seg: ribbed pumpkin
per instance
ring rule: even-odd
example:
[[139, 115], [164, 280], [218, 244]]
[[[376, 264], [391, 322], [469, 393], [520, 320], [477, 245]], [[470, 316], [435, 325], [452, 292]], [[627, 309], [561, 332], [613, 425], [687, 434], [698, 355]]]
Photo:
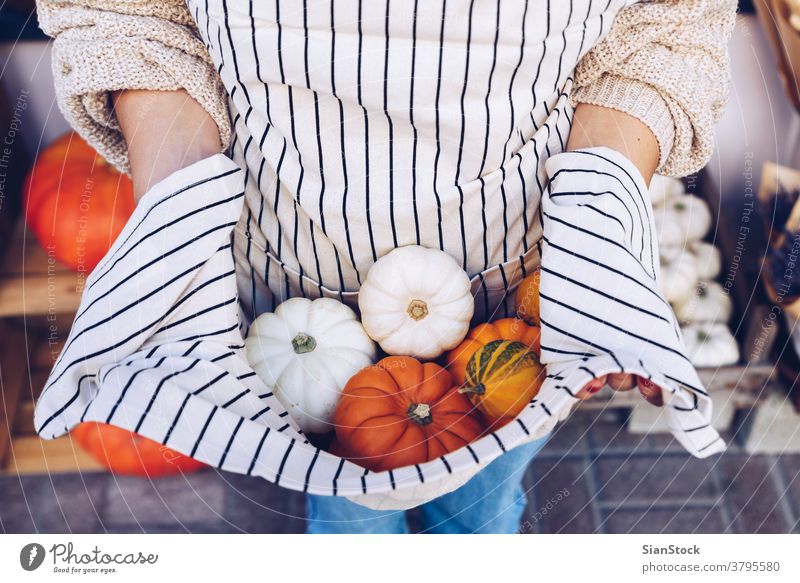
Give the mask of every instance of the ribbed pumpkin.
[[540, 341], [541, 331], [539, 327], [530, 326], [520, 318], [504, 318], [492, 322], [480, 324], [472, 328], [465, 339], [457, 347], [446, 354], [445, 359], [445, 366], [457, 382], [463, 384], [466, 379], [466, 369], [470, 359], [476, 351], [490, 342], [497, 340], [512, 340], [520, 342], [527, 346], [538, 355], [540, 351]]
[[345, 386], [333, 417], [338, 443], [338, 451], [345, 452], [352, 461], [373, 471], [382, 471], [429, 461], [466, 445], [481, 435], [483, 429], [473, 406], [467, 398], [460, 393], [450, 374], [436, 363], [422, 363], [412, 357], [394, 356], [385, 358], [355, 374]]
[[467, 366], [465, 383], [460, 392], [467, 394], [470, 399], [491, 422], [512, 418], [519, 414], [538, 392], [544, 380], [545, 372], [536, 355], [524, 343], [508, 340], [497, 340], [487, 344], [474, 353]]
[[153, 478], [173, 474], [193, 472], [205, 466], [204, 464], [190, 457], [181, 454], [157, 442], [135, 433], [113, 425], [94, 422], [83, 422], [72, 429], [71, 434], [85, 451], [115, 474], [142, 476]]
[[540, 270], [536, 270], [525, 278], [520, 284], [515, 295], [515, 301], [516, 313], [518, 317], [524, 320], [529, 324], [537, 326], [541, 326], [540, 317], [540, 304], [539, 297], [540, 275]]
[[40, 153], [26, 180], [25, 217], [27, 224], [42, 246], [48, 249], [60, 261], [72, 269], [88, 273], [97, 265], [112, 245], [135, 209], [131, 179], [112, 166], [74, 132], [69, 132], [57, 139]]

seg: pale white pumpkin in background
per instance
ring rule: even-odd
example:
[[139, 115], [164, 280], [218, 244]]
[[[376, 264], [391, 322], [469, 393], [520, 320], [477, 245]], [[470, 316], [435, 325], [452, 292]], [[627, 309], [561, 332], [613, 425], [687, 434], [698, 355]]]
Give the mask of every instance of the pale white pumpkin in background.
[[466, 336], [474, 310], [474, 302], [469, 277], [451, 256], [439, 250], [418, 246], [407, 246], [394, 249], [379, 259], [370, 269], [360, 289], [358, 300], [362, 323], [368, 335], [378, 343], [388, 354], [412, 356], [423, 359], [431, 359], [454, 347]]
[[717, 247], [710, 243], [703, 241], [694, 241], [690, 247], [691, 252], [695, 255], [697, 267], [698, 275], [701, 280], [713, 280], [721, 273], [722, 265], [721, 252]]
[[331, 418], [345, 384], [357, 371], [374, 362], [378, 348], [366, 333], [352, 309], [334, 299], [324, 298], [313, 300], [302, 298], [291, 298], [278, 305], [274, 312], [261, 314], [252, 324], [245, 342], [246, 356], [252, 368], [283, 405], [304, 432], [319, 433], [331, 431]]
[[661, 247], [667, 246], [672, 247], [685, 248], [688, 243], [685, 229], [676, 221], [676, 216], [665, 207], [661, 206], [653, 209], [656, 232], [658, 242]]
[[649, 189], [650, 199], [653, 206], [658, 206], [666, 202], [669, 198], [683, 195], [685, 191], [684, 183], [679, 179], [660, 175], [653, 175], [650, 184]]
[[677, 305], [690, 299], [698, 282], [698, 278], [695, 257], [678, 246], [661, 246], [660, 251], [660, 276], [658, 282], [660, 291], [669, 303]]
[[739, 361], [739, 352], [737, 342], [726, 325], [721, 323], [698, 322], [682, 327], [682, 334], [688, 357], [696, 367], [717, 367], [734, 364]]
[[[707, 203], [701, 198], [687, 194], [681, 196], [669, 198], [659, 210], [665, 212], [661, 219], [664, 227], [669, 221], [677, 224], [683, 232], [682, 240], [688, 242], [702, 239], [710, 229], [712, 222], [712, 215]], [[657, 217], [660, 212], [656, 212]]]
[[720, 284], [716, 282], [699, 281], [689, 299], [674, 306], [675, 313], [681, 323], [702, 322], [714, 322], [727, 323], [732, 313], [732, 302], [728, 294]]

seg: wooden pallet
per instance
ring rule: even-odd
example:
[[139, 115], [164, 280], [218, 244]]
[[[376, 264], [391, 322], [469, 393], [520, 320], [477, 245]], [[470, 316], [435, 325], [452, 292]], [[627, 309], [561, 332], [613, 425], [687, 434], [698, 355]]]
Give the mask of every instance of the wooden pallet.
[[0, 317], [37, 316], [47, 316], [54, 318], [61, 316], [69, 317], [65, 323], [67, 328], [79, 304], [84, 282], [83, 276], [70, 270], [61, 264], [39, 244], [35, 238], [25, 227], [24, 222], [20, 220], [12, 234], [10, 245], [0, 264]]
[[51, 343], [46, 337], [41, 337], [35, 330], [26, 332], [22, 323], [6, 319], [0, 321], [0, 375], [3, 400], [0, 404], [0, 474], [29, 474], [103, 470], [102, 466], [77, 446], [68, 435], [54, 440], [42, 440], [35, 432], [33, 422], [34, 404], [41, 392], [54, 360], [62, 346], [62, 342]]
[[66, 436], [53, 440], [43, 440], [36, 434], [33, 424], [34, 404], [60, 351], [80, 301], [83, 278], [60, 264], [41, 247], [20, 221], [11, 237], [11, 243], [0, 264], [0, 392], [0, 474], [27, 474], [102, 470], [101, 466]]

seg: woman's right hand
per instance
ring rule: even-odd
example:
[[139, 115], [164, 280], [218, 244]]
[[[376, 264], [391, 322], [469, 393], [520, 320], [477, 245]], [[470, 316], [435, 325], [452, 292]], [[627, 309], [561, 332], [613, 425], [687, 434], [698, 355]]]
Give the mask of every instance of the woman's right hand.
[[130, 90], [117, 91], [112, 94], [116, 116], [128, 148], [134, 192], [136, 201], [155, 184], [170, 174], [193, 163], [222, 151], [218, 127], [211, 116], [183, 89], [172, 91]]

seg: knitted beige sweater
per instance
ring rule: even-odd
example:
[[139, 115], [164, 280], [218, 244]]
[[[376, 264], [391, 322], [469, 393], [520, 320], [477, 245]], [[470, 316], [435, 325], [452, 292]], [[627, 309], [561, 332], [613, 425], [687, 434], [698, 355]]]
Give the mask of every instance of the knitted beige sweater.
[[[694, 172], [706, 163], [712, 151], [713, 127], [727, 99], [729, 65], [726, 47], [735, 19], [737, 0], [644, 0], [619, 12], [607, 37], [581, 61], [575, 73], [574, 103], [588, 103], [617, 109], [639, 118], [654, 132], [660, 147], [659, 173], [680, 176]], [[109, 92], [121, 89], [185, 90], [204, 107], [219, 126], [223, 150], [232, 138], [225, 91], [186, 6], [185, 0], [37, 0], [40, 27], [54, 38], [53, 69], [59, 106], [70, 124], [105, 157], [123, 171], [129, 171], [126, 145], [110, 106]]]

